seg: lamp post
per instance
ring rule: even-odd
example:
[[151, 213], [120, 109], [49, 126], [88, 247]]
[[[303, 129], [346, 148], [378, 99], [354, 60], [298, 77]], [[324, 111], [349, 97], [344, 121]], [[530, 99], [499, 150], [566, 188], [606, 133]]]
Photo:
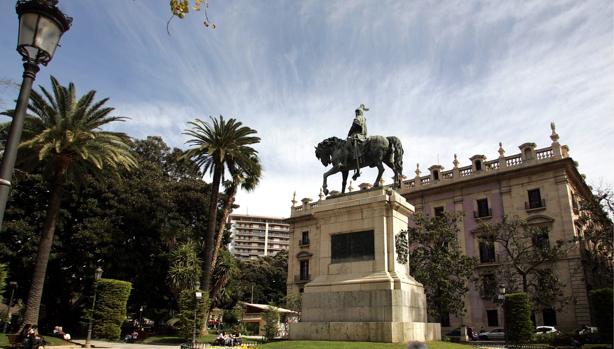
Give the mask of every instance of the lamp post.
[[85, 344], [86, 349], [91, 347], [91, 340], [93, 321], [94, 312], [95, 308], [97, 292], [97, 284], [101, 277], [103, 272], [103, 270], [101, 267], [97, 267], [95, 271], [95, 277], [94, 292], [90, 318], [89, 320], [87, 336]]
[[15, 281], [11, 281], [13, 282], [9, 282], [9, 286], [11, 289], [11, 294], [9, 300], [7, 314], [7, 319], [4, 325], [3, 333], [7, 333], [8, 327], [11, 321], [12, 311], [12, 303], [14, 295], [15, 290], [19, 284]]
[[58, 0], [18, 0], [16, 4], [16, 11], [19, 17], [19, 27], [17, 51], [22, 55], [24, 69], [23, 78], [16, 106], [10, 127], [0, 167], [0, 227], [1, 227], [11, 185], [11, 181], [18, 148], [20, 141], [33, 82], [39, 69], [39, 64], [47, 65], [52, 58], [61, 37], [70, 27], [72, 19], [64, 14], [56, 7]]
[[502, 304], [501, 305], [503, 321], [504, 333], [504, 346], [507, 347], [507, 336], [505, 318], [505, 310], [504, 303], [505, 299], [506, 289], [504, 284], [500, 284], [498, 287], [497, 297], [498, 303]]
[[195, 295], [196, 303], [194, 311], [193, 332], [192, 345], [193, 349], [195, 347], [196, 339], [196, 323], [199, 306], [199, 302], [202, 298], [202, 293], [200, 290], [200, 282], [197, 281], [195, 284]]

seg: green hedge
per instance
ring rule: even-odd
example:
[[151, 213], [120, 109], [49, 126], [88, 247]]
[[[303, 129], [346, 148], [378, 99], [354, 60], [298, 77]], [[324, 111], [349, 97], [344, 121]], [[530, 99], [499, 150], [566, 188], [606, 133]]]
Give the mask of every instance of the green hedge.
[[[178, 313], [179, 320], [178, 325], [180, 330], [179, 333], [182, 338], [191, 340], [193, 335], [194, 326], [196, 326], [197, 336], [200, 331], [200, 327], [202, 326], [203, 316], [208, 305], [208, 296], [204, 291], [202, 294], [203, 298], [196, 303], [197, 301], [195, 297], [195, 290], [191, 289], [186, 289], [182, 291], [181, 290], [178, 302], [179, 310], [179, 315]], [[196, 325], [194, 323], [194, 312], [198, 305], [199, 309], [196, 319]]]
[[613, 297], [614, 297], [612, 288], [603, 288], [590, 291], [589, 295], [592, 317], [594, 324], [598, 327], [600, 339], [604, 343], [612, 343], [613, 335]]
[[126, 318], [126, 308], [128, 299], [133, 285], [129, 282], [119, 280], [107, 279], [100, 279], [97, 283], [97, 296], [94, 316], [93, 337], [116, 340], [120, 338], [122, 324]]
[[530, 318], [531, 314], [531, 309], [528, 295], [525, 293], [513, 293], [505, 296], [504, 307], [505, 329], [505, 334], [508, 342], [515, 343], [526, 343], [530, 341], [534, 331], [534, 329]]

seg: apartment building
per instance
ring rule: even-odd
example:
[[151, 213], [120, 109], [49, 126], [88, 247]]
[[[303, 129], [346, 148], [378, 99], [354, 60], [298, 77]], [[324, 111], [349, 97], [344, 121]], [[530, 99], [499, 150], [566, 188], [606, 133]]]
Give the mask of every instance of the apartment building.
[[261, 256], [273, 255], [283, 250], [287, 250], [290, 237], [289, 229], [289, 225], [285, 223], [283, 218], [234, 214], [229, 217], [231, 226], [230, 230], [232, 239], [229, 249], [237, 258], [245, 260], [250, 259], [255, 259]]

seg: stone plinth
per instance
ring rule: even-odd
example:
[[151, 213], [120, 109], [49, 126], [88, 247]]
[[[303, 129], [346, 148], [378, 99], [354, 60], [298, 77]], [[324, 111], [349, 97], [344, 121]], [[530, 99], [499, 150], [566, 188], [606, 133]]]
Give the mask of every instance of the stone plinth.
[[[408, 218], [415, 210], [398, 192], [387, 189], [377, 188], [320, 201], [293, 211], [290, 220], [296, 229], [309, 232], [312, 240], [308, 250], [299, 252], [298, 256], [309, 256], [313, 278], [303, 286], [302, 315], [301, 322], [290, 325], [289, 339], [337, 340], [391, 342], [405, 342], [411, 340], [433, 340], [442, 338], [439, 323], [427, 323], [426, 300], [423, 286], [409, 275], [407, 266], [396, 261], [395, 235], [407, 228]], [[356, 236], [363, 232], [361, 240], [341, 239], [336, 235]], [[349, 250], [355, 249], [361, 251], [362, 255], [353, 255], [338, 246], [350, 246]], [[356, 246], [359, 241], [362, 246]]]

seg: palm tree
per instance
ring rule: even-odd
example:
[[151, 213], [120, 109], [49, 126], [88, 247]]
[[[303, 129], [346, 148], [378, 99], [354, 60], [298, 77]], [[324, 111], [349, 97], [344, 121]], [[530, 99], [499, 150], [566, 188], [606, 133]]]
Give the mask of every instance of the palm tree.
[[205, 237], [205, 244], [203, 256], [203, 290], [208, 293], [211, 288], [211, 275], [216, 262], [213, 258], [216, 248], [216, 223], [219, 195], [219, 191], [226, 169], [233, 175], [240, 173], [252, 173], [259, 172], [259, 164], [257, 160], [257, 151], [250, 146], [259, 142], [261, 138], [254, 136], [257, 132], [233, 118], [226, 121], [221, 115], [219, 119], [210, 117], [211, 123], [205, 122], [199, 119], [189, 123], [193, 128], [184, 133], [192, 138], [187, 143], [193, 147], [188, 149], [185, 156], [193, 158], [198, 165], [203, 168], [203, 173], [208, 173], [212, 175], [211, 192], [209, 207], [208, 227]]
[[[232, 176], [232, 180], [227, 182], [224, 202], [222, 208], [222, 215], [216, 235], [216, 238], [214, 248], [213, 261], [217, 261], [226, 224], [229, 216], [232, 211], [234, 204], [235, 196], [239, 187], [249, 192], [254, 190], [259, 183], [262, 170], [258, 156], [252, 156], [252, 165], [248, 168], [239, 168], [233, 163], [231, 162], [227, 165]], [[214, 274], [215, 264], [210, 265], [212, 269], [211, 273]]]
[[[24, 318], [24, 323], [37, 324], [48, 260], [52, 246], [56, 223], [59, 215], [62, 194], [67, 180], [73, 180], [78, 183], [85, 174], [100, 176], [103, 170], [112, 169], [111, 174], [116, 175], [119, 168], [132, 169], [138, 165], [129, 148], [130, 138], [122, 133], [103, 131], [101, 127], [115, 121], [124, 121], [123, 117], [109, 116], [113, 108], [103, 106], [109, 98], [94, 102], [95, 91], [90, 91], [77, 100], [75, 87], [72, 82], [67, 87], [61, 85], [55, 78], [51, 76], [52, 93], [40, 86], [42, 94], [32, 91], [28, 108], [31, 113], [27, 117], [20, 146], [20, 162], [26, 167], [40, 166], [50, 179], [50, 199], [38, 248], [38, 252]], [[14, 116], [14, 109], [1, 113], [10, 116]]]

